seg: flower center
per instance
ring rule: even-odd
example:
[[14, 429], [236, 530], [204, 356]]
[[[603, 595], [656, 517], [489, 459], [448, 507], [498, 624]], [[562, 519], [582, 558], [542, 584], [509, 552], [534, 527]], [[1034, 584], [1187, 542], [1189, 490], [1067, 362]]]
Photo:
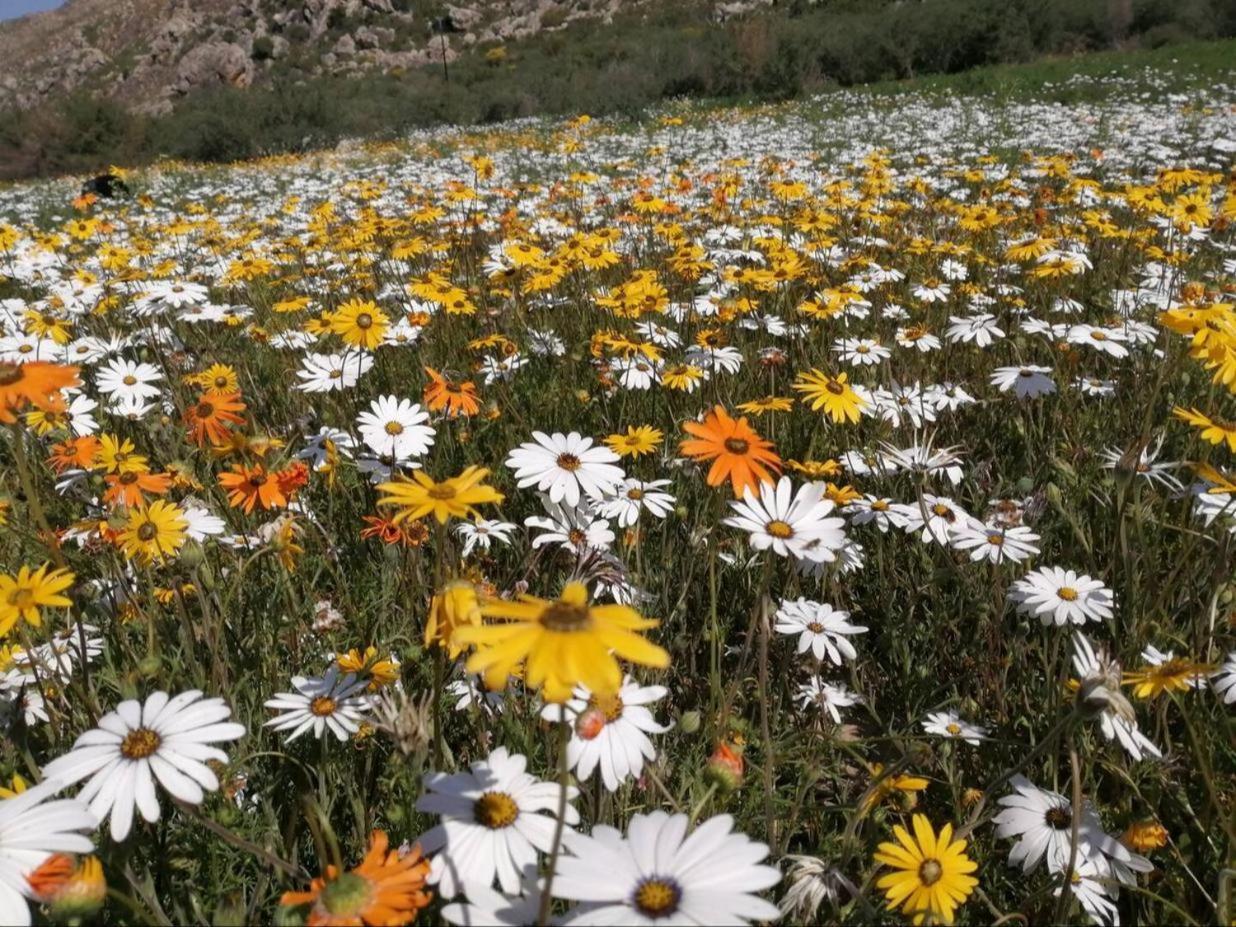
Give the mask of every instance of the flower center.
[[132, 760], [146, 759], [157, 751], [161, 743], [161, 736], [149, 728], [138, 728], [129, 732], [122, 741], [119, 752], [126, 758]]
[[994, 546], [1001, 546], [1004, 542], [1004, 536], [1000, 534], [993, 534], [988, 534], [987, 539], [988, 543]]
[[456, 489], [450, 485], [445, 483], [441, 483], [433, 486], [427, 490], [427, 494], [430, 498], [441, 501], [451, 500], [456, 497]]
[[949, 522], [953, 521], [955, 516], [950, 508], [944, 504], [938, 503], [932, 506], [932, 512], [935, 516], [943, 518]]
[[120, 475], [119, 482], [123, 485], [130, 485], [138, 482], [139, 474], [133, 471], [129, 471]]
[[1071, 587], [1065, 586], [1058, 589], [1057, 594], [1060, 599], [1071, 602], [1077, 600], [1079, 596], [1078, 591]]
[[739, 455], [747, 453], [749, 449], [749, 442], [743, 439], [734, 437], [724, 440], [724, 448], [730, 453]]
[[195, 412], [199, 418], [208, 418], [212, 416], [214, 412], [213, 404], [207, 401], [198, 402]]
[[217, 376], [214, 380], [215, 387], [220, 389], [224, 388], [228, 385], [228, 381], [227, 377], [220, 375], [222, 376]]
[[644, 491], [638, 488], [633, 488], [628, 490], [627, 494], [627, 498], [636, 501], [641, 500], [644, 496]]
[[335, 712], [337, 705], [336, 700], [328, 696], [317, 696], [310, 702], [309, 709], [312, 714], [318, 717], [323, 717], [331, 715]]
[[19, 588], [10, 592], [7, 598], [8, 604], [18, 609], [26, 609], [33, 605], [34, 596], [31, 590], [23, 588]]
[[678, 909], [682, 893], [681, 889], [673, 880], [651, 877], [642, 881], [635, 891], [633, 902], [637, 910], [646, 917], [653, 919], [667, 917], [675, 913]]
[[871, 509], [874, 511], [887, 511], [889, 508], [889, 503], [884, 499], [874, 501], [871, 505]]
[[391, 436], [397, 436], [403, 433], [405, 429], [403, 425], [396, 421], [387, 422], [384, 428], [386, 433]]
[[485, 827], [495, 830], [512, 826], [520, 814], [518, 806], [508, 793], [490, 791], [484, 793], [474, 804], [474, 815], [475, 821]]
[[356, 318], [356, 324], [358, 328], [367, 329], [371, 327], [373, 323], [373, 320], [371, 315], [367, 313], [361, 313]]
[[806, 626], [809, 631], [818, 634], [824, 632], [824, 627], [819, 621], [812, 621]]
[[359, 916], [369, 905], [372, 892], [372, 883], [364, 877], [350, 872], [346, 872], [339, 875], [325, 886], [321, 895], [322, 904], [331, 914], [344, 921], [350, 922], [354, 919], [359, 922]]
[[835, 395], [842, 395], [845, 391], [845, 385], [835, 380], [830, 379], [825, 388], [831, 393]]
[[569, 472], [573, 472], [579, 469], [581, 465], [580, 459], [574, 455], [567, 453], [563, 453], [558, 456], [556, 463], [558, 467]]
[[784, 521], [778, 520], [768, 521], [765, 527], [766, 532], [774, 538], [783, 539], [787, 539], [793, 536], [794, 532], [792, 526]]
[[929, 858], [923, 861], [919, 868], [919, 878], [921, 883], [925, 886], [931, 886], [937, 883], [943, 877], [943, 868], [937, 860]]
[[1070, 809], [1064, 806], [1057, 805], [1049, 809], [1045, 814], [1045, 821], [1052, 828], [1056, 830], [1063, 830], [1071, 827], [1072, 816]]
[[592, 620], [587, 608], [563, 602], [553, 602], [539, 617], [540, 624], [547, 630], [554, 632], [568, 633], [586, 630], [592, 626]]
[[147, 542], [154, 540], [158, 534], [158, 528], [151, 522], [148, 521], [141, 524], [136, 531], [136, 535], [139, 540]]
[[951, 722], [946, 725], [946, 731], [953, 736], [957, 736], [962, 732], [960, 727], [956, 722]]
[[123, 384], [129, 386], [135, 385], [137, 383], [137, 379], [132, 375], [126, 375], [123, 379]]

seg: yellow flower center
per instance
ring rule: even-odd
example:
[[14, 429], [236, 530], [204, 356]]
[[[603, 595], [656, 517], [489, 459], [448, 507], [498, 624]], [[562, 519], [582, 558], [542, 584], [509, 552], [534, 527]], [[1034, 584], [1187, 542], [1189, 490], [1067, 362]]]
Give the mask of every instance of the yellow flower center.
[[7, 598], [8, 604], [18, 609], [25, 609], [31, 607], [34, 603], [34, 597], [31, 589], [19, 588], [10, 592]]
[[579, 469], [581, 465], [580, 459], [574, 455], [568, 453], [564, 453], [559, 455], [556, 462], [558, 467], [569, 472], [573, 472]]
[[641, 500], [644, 496], [644, 491], [638, 488], [630, 488], [627, 493], [627, 498], [636, 501]]
[[646, 917], [653, 919], [667, 917], [677, 911], [681, 898], [682, 891], [673, 881], [654, 877], [643, 880], [636, 890], [633, 900], [635, 908]]
[[335, 712], [337, 705], [336, 700], [328, 696], [318, 696], [311, 701], [309, 707], [310, 712], [317, 717], [323, 717], [331, 715]]
[[139, 728], [131, 731], [125, 736], [121, 744], [120, 751], [125, 758], [132, 760], [146, 759], [157, 751], [161, 743], [161, 736], [148, 728]]
[[125, 385], [131, 386], [136, 384], [137, 380], [134, 376], [130, 375], [126, 375], [123, 379], [124, 386]]
[[919, 880], [925, 886], [931, 886], [937, 883], [943, 877], [943, 867], [937, 860], [929, 858], [923, 861], [919, 868]]
[[400, 423], [396, 421], [392, 421], [385, 424], [384, 431], [391, 436], [398, 436], [404, 432], [404, 426]]
[[824, 626], [820, 623], [816, 621], [813, 621], [807, 624], [807, 629], [814, 633], [818, 634], [824, 631]]
[[1065, 586], [1058, 589], [1057, 594], [1060, 599], [1071, 602], [1077, 600], [1079, 596], [1078, 591], [1071, 587]]
[[490, 791], [484, 793], [474, 804], [474, 816], [476, 823], [493, 830], [505, 828], [512, 826], [518, 817], [519, 811], [518, 805], [507, 793]]
[[946, 725], [946, 731], [953, 736], [957, 736], [962, 732], [960, 727], [956, 722], [951, 722]]
[[794, 533], [792, 526], [784, 521], [778, 520], [768, 521], [765, 527], [766, 532], [774, 538], [785, 539], [792, 537]]

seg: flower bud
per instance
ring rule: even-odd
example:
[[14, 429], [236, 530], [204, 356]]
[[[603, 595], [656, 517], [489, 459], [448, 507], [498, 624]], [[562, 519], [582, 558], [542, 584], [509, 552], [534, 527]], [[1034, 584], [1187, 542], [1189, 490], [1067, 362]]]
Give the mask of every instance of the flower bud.
[[706, 779], [717, 786], [720, 791], [727, 792], [741, 787], [745, 770], [745, 765], [741, 748], [724, 741], [718, 743], [707, 763]]

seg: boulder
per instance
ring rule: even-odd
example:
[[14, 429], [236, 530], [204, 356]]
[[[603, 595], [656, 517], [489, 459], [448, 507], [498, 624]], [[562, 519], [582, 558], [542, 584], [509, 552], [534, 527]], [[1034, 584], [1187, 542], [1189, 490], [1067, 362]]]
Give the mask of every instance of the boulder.
[[217, 41], [203, 44], [190, 50], [178, 63], [173, 92], [182, 95], [200, 87], [220, 84], [241, 87], [250, 86], [254, 73], [254, 66], [249, 54], [239, 44]]

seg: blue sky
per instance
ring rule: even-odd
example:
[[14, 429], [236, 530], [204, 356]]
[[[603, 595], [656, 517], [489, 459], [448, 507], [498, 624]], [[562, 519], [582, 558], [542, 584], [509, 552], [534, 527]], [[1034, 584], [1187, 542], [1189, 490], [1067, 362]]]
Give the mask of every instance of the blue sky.
[[51, 9], [61, 5], [64, 0], [0, 0], [0, 20], [12, 18], [31, 12]]

